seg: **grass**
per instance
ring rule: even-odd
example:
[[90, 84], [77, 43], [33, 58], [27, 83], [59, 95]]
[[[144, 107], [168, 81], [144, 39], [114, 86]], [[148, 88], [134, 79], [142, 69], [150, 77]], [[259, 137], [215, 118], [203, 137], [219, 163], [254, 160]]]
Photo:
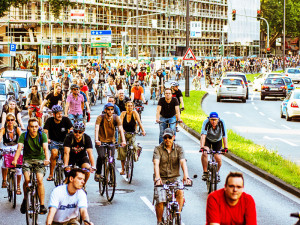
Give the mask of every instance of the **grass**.
[[[275, 151], [269, 150], [263, 146], [255, 144], [252, 140], [247, 139], [237, 134], [233, 130], [228, 130], [228, 136], [229, 150], [234, 154], [258, 167], [277, 177], [286, 182], [299, 189], [300, 189], [300, 167], [294, 163], [290, 161], [285, 159], [281, 156]], [[206, 92], [202, 91], [190, 91], [190, 97], [188, 98], [184, 96], [185, 110], [182, 112], [181, 117], [186, 125], [199, 133], [201, 132], [202, 123], [207, 117], [201, 106], [201, 101], [203, 97]]]
[[[255, 77], [256, 77], [260, 74], [262, 73], [256, 73], [254, 74], [246, 74], [247, 80], [251, 80], [249, 81], [253, 82]], [[280, 70], [276, 71], [272, 71], [274, 72], [281, 73], [285, 72], [283, 70]]]

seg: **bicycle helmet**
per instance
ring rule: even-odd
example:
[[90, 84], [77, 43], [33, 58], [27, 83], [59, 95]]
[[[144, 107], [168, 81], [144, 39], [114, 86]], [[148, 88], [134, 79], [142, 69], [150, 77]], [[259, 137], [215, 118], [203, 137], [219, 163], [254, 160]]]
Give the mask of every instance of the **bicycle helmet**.
[[85, 125], [82, 121], [78, 121], [74, 123], [73, 130], [80, 131], [85, 131]]
[[72, 84], [71, 86], [71, 90], [76, 89], [76, 88], [79, 89], [79, 86], [76, 84]]
[[177, 82], [172, 82], [171, 85], [171, 87], [174, 87], [179, 86], [179, 83]]
[[63, 110], [62, 106], [58, 105], [54, 105], [52, 108], [52, 113], [62, 112]]

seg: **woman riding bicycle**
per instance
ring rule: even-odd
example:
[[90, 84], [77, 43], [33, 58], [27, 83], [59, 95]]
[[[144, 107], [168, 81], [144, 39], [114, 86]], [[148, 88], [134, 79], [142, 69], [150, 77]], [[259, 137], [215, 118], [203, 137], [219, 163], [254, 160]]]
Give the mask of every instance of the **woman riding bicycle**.
[[[145, 137], [146, 133], [141, 122], [139, 115], [136, 111], [133, 110], [134, 106], [133, 102], [132, 101], [128, 101], [127, 103], [126, 101], [126, 111], [123, 111], [120, 116], [123, 128], [125, 132], [125, 136], [126, 142], [133, 145], [133, 149], [135, 154], [134, 158], [136, 162], [138, 159], [137, 149], [135, 137], [135, 133], [137, 124], [139, 125], [142, 131], [142, 135]], [[120, 174], [125, 176], [125, 168], [124, 168], [126, 156], [126, 147], [120, 147], [118, 150], [118, 160], [121, 160], [122, 170]], [[121, 142], [120, 138], [118, 142]]]
[[[1, 142], [3, 137], [3, 145], [6, 146], [12, 146], [16, 147], [19, 137], [22, 133], [21, 129], [17, 126], [16, 122], [16, 118], [13, 113], [8, 113], [6, 117], [6, 122], [5, 120], [4, 128], [1, 128], [0, 133], [0, 142]], [[7, 176], [8, 170], [5, 166], [4, 162], [3, 161], [2, 168], [2, 175], [3, 179], [2, 184], [2, 188], [6, 188], [7, 186]], [[17, 195], [21, 195], [22, 193], [20, 187], [20, 183], [22, 175], [22, 170], [18, 168], [16, 173], [17, 175]]]
[[21, 116], [21, 110], [17, 107], [16, 102], [15, 100], [10, 100], [8, 103], [8, 105], [3, 106], [2, 121], [2, 128], [4, 127], [6, 119], [6, 117], [8, 113], [12, 113], [15, 116], [17, 125], [23, 130], [25, 130], [25, 128], [22, 121]]

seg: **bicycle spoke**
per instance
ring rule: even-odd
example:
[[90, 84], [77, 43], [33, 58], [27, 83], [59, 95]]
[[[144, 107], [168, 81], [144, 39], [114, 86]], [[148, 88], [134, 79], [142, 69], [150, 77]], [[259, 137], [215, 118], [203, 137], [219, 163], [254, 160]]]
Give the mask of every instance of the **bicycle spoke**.
[[109, 163], [108, 168], [106, 168], [106, 193], [107, 199], [108, 201], [112, 201], [114, 196], [116, 184], [115, 169], [114, 165]]
[[29, 191], [27, 193], [27, 197], [26, 214], [26, 219], [27, 225], [34, 225], [34, 205], [33, 207], [34, 202], [33, 198], [32, 193], [33, 192]]

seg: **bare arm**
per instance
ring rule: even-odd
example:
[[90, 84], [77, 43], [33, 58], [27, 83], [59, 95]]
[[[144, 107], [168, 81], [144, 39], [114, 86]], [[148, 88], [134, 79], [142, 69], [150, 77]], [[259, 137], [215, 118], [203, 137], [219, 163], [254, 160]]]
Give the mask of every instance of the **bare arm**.
[[21, 151], [23, 147], [23, 143], [18, 143], [17, 151], [16, 151], [13, 162], [11, 163], [15, 166], [16, 166], [18, 158], [19, 158]]
[[65, 116], [67, 117], [68, 116], [69, 106], [69, 102], [66, 102], [65, 109]]
[[223, 144], [224, 148], [228, 148], [228, 144], [227, 137], [223, 137]]
[[200, 140], [200, 147], [203, 148], [204, 148], [205, 144], [206, 136], [205, 134], [202, 134]]
[[69, 159], [70, 147], [64, 147], [64, 166], [67, 167], [69, 162]]
[[2, 114], [2, 121], [1, 125], [2, 123], [1, 127], [4, 128], [6, 118], [6, 114], [4, 111]]
[[47, 101], [47, 99], [46, 99], [42, 102], [41, 107], [41, 109], [42, 111]]
[[46, 225], [51, 225], [53, 221], [53, 219], [57, 210], [55, 207], [50, 207], [46, 222]]
[[180, 116], [180, 112], [179, 105], [177, 106], [175, 106], [176, 116], [177, 121], [181, 121]]
[[180, 100], [181, 107], [185, 108], [184, 107], [183, 97], [182, 96], [179, 98]]
[[18, 123], [20, 124], [21, 128], [21, 129], [25, 129], [25, 128], [22, 121], [21, 117], [21, 113], [18, 113], [17, 116]]
[[91, 148], [90, 148], [86, 149], [86, 150], [88, 154], [89, 159], [91, 163], [91, 166], [94, 167], [95, 167], [95, 161], [93, 155], [93, 149]]
[[187, 178], [189, 178], [187, 166], [186, 161], [186, 159], [182, 159], [181, 158], [180, 163], [183, 173], [183, 181], [186, 182], [187, 182]]
[[144, 129], [141, 121], [139, 115], [136, 111], [133, 111], [134, 115], [134, 116], [136, 119], [139, 125], [139, 127], [140, 127], [142, 131], [144, 136], [146, 135], [146, 133]]
[[48, 141], [47, 143], [43, 143], [43, 148], [45, 156], [45, 161], [48, 161], [49, 163], [49, 156], [48, 145]]
[[134, 92], [131, 92], [131, 101], [135, 100], [134, 99]]
[[95, 127], [95, 142], [99, 141], [99, 137], [98, 139], [99, 133], [99, 129], [100, 125], [98, 124], [96, 124]]
[[1, 128], [0, 133], [0, 143], [2, 140], [3, 136], [5, 132], [5, 128]]
[[161, 107], [160, 105], [157, 106], [156, 117], [156, 122], [159, 122], [160, 117]]
[[[126, 146], [126, 140], [124, 135], [124, 131], [122, 125], [121, 125], [119, 126], [118, 127], [119, 131], [121, 135], [122, 140], [123, 144], [124, 142]], [[123, 145], [123, 147], [124, 147], [124, 146]]]
[[[154, 179], [155, 184], [160, 185], [158, 184], [162, 184], [162, 181], [161, 180], [159, 167], [160, 161], [159, 159], [154, 159], [153, 161], [154, 167], [154, 171], [155, 181]], [[159, 182], [157, 181], [160, 180]]]
[[[85, 220], [89, 221], [89, 216], [87, 210], [87, 208], [80, 208], [79, 212], [80, 210], [80, 215], [83, 221]], [[88, 225], [88, 223], [84, 223], [84, 225]], [[94, 225], [93, 224], [93, 223], [90, 222], [90, 224]]]

